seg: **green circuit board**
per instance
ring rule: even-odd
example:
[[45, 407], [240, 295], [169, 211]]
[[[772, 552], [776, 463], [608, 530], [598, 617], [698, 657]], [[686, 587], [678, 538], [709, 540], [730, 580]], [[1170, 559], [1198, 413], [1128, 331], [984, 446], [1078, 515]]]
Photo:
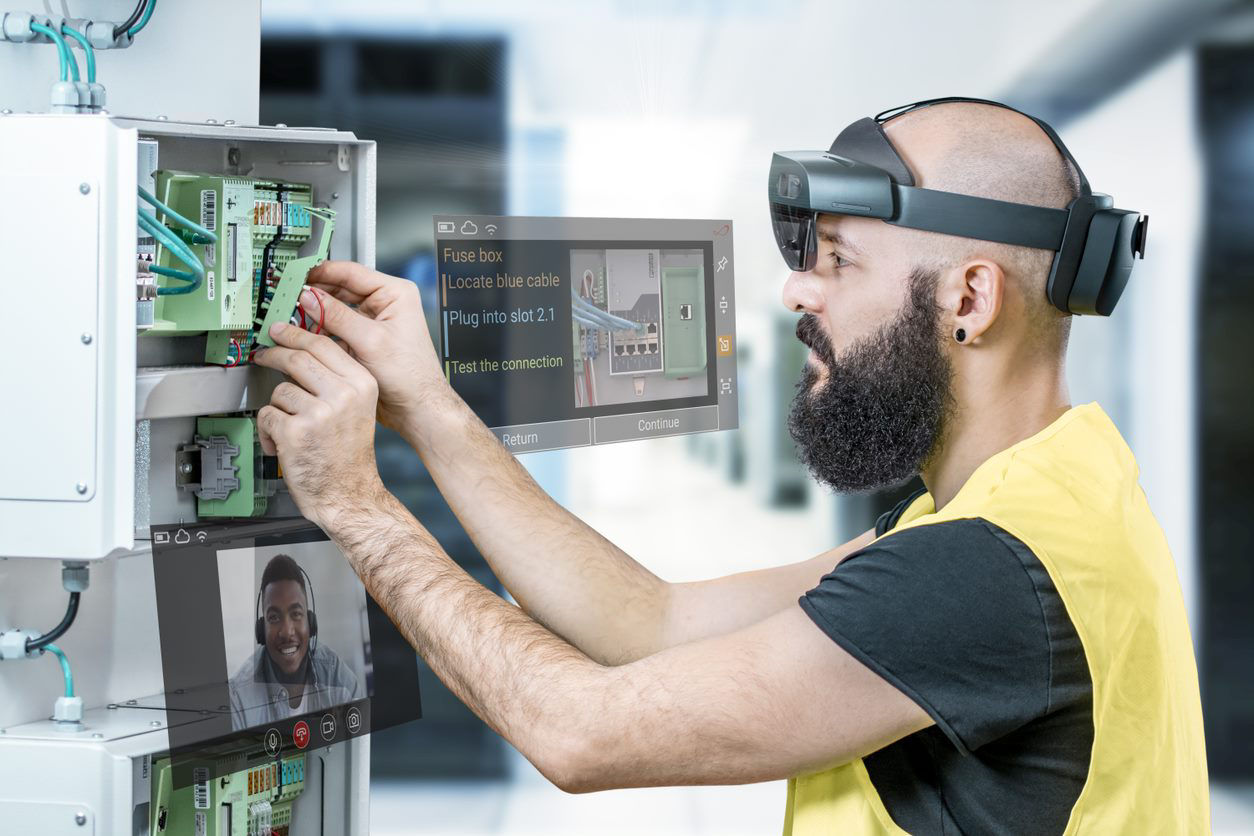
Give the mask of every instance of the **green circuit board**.
[[209, 834], [229, 834], [233, 836], [285, 836], [292, 821], [292, 806], [305, 789], [306, 757], [301, 754], [278, 759], [265, 759], [217, 778], [210, 777], [210, 770], [205, 767], [203, 780], [195, 780], [191, 785], [177, 789], [173, 787], [173, 769], [168, 759], [157, 760], [153, 766], [149, 832], [155, 836], [205, 836]]
[[[181, 336], [206, 333], [205, 363], [232, 366], [244, 363], [257, 343], [268, 344], [268, 326], [292, 318], [301, 288], [310, 269], [328, 257], [335, 212], [313, 206], [312, 186], [302, 183], [162, 170], [154, 173], [157, 198], [177, 212], [216, 233], [215, 243], [190, 245], [205, 267], [205, 279], [194, 293], [157, 296], [154, 325], [146, 334]], [[182, 263], [165, 247], [158, 247], [155, 263], [162, 268], [183, 269]], [[160, 277], [158, 287], [182, 285], [180, 279]], [[313, 252], [303, 257], [299, 252], [313, 239]], [[319, 236], [314, 236], [314, 218], [322, 226]]]

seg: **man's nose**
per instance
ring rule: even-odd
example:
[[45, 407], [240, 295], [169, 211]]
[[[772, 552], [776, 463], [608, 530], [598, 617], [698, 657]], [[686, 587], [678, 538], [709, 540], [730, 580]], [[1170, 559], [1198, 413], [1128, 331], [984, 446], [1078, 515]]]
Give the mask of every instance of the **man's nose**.
[[823, 298], [819, 288], [819, 283], [813, 271], [809, 272], [791, 272], [783, 287], [782, 302], [792, 312], [818, 314], [822, 312]]

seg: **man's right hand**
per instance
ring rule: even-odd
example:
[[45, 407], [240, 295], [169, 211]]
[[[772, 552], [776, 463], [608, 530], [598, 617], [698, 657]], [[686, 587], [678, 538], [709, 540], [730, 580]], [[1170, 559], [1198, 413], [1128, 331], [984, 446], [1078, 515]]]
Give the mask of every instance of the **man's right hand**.
[[306, 314], [317, 319], [321, 314], [325, 331], [343, 340], [355, 358], [371, 372], [379, 385], [378, 420], [386, 426], [403, 433], [417, 420], [426, 396], [447, 386], [428, 329], [418, 288], [414, 283], [375, 271], [353, 262], [327, 261], [311, 271], [307, 280], [311, 288], [302, 292], [300, 303]]

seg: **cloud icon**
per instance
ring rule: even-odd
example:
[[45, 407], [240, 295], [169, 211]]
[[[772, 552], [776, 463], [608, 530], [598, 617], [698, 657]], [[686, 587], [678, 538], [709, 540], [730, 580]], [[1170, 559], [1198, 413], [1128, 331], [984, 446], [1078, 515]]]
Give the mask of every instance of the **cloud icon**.
[[461, 227], [461, 233], [469, 235], [478, 233], [478, 228], [476, 224], [470, 220], [466, 220]]

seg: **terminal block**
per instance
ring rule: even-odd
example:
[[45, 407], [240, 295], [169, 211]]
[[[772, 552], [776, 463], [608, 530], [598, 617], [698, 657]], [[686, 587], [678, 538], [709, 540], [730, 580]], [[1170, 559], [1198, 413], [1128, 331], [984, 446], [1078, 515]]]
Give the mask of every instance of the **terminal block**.
[[661, 281], [663, 316], [663, 330], [666, 341], [666, 353], [663, 367], [667, 379], [704, 374], [707, 366], [707, 347], [704, 270], [699, 266], [687, 267], [663, 267]]
[[255, 416], [230, 416], [226, 417], [202, 417], [197, 419], [197, 431], [193, 442], [182, 446], [176, 457], [176, 481], [180, 488], [194, 492], [197, 498], [197, 514], [201, 517], [254, 517], [263, 515], [275, 490], [274, 480], [265, 476], [264, 460], [258, 439]]
[[[245, 363], [259, 339], [266, 344], [268, 326], [292, 318], [308, 270], [328, 257], [335, 216], [333, 211], [314, 207], [311, 185], [252, 178], [157, 170], [153, 176], [157, 198], [176, 211], [215, 233], [218, 241], [206, 244], [172, 226], [200, 258], [206, 275], [195, 293], [160, 295], [156, 301], [154, 322], [147, 333], [179, 336], [206, 333], [205, 362], [229, 366]], [[158, 267], [178, 269], [183, 265], [167, 250], [161, 247], [154, 258]], [[299, 251], [313, 238], [315, 217], [323, 226], [313, 253], [302, 258]], [[162, 278], [161, 286], [183, 284], [179, 280]]]
[[149, 832], [157, 836], [198, 836], [202, 834], [230, 834], [234, 836], [286, 834], [292, 822], [292, 807], [305, 790], [306, 756], [299, 754], [277, 760], [259, 761], [236, 771], [217, 770], [218, 777], [213, 777], [209, 766], [193, 769], [194, 784], [176, 790], [173, 786], [173, 769], [168, 758], [154, 762]]

